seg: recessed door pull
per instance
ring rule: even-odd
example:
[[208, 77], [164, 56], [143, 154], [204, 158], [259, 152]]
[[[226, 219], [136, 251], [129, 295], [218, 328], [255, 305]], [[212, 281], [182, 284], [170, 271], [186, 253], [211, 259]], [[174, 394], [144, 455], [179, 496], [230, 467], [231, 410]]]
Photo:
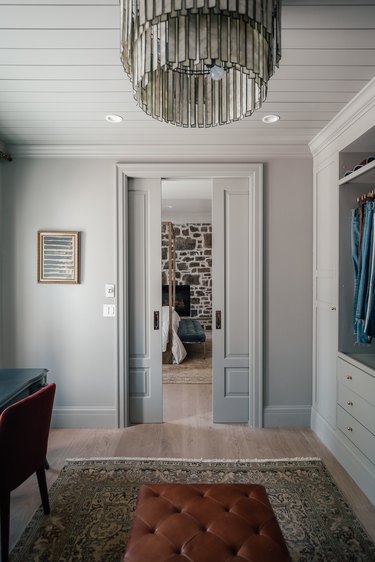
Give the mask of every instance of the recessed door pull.
[[159, 330], [159, 311], [154, 311], [154, 330]]
[[216, 322], [216, 329], [221, 329], [221, 311], [219, 310], [217, 310], [215, 314]]

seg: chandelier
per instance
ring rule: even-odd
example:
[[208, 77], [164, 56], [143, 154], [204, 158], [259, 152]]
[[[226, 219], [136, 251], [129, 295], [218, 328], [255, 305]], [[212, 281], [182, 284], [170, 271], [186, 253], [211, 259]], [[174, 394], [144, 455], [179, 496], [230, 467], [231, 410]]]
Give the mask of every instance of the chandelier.
[[121, 58], [124, 68], [132, 83], [135, 99], [143, 111], [158, 120], [185, 127], [208, 127], [230, 123], [251, 115], [266, 99], [268, 82], [281, 58], [280, 23], [280, 0], [121, 0]]

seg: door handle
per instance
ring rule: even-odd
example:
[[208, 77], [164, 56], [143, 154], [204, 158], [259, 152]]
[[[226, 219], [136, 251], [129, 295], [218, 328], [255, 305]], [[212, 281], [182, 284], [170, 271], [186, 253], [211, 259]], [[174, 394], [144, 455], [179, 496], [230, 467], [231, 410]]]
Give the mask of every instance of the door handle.
[[159, 311], [154, 311], [154, 330], [159, 330]]
[[221, 329], [221, 311], [219, 310], [218, 309], [215, 313], [215, 317], [216, 329]]

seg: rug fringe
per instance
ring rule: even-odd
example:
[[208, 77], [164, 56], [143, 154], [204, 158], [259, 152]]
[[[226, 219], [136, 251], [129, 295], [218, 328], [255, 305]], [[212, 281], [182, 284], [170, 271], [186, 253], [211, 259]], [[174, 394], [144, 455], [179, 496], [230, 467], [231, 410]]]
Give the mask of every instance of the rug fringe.
[[177, 462], [175, 461], [192, 462], [208, 463], [215, 462], [260, 462], [272, 462], [295, 461], [321, 461], [321, 457], [303, 457], [281, 458], [249, 458], [215, 459], [191, 458], [181, 458], [159, 457], [90, 457], [88, 458], [67, 458], [65, 462], [92, 461], [122, 461], [126, 460], [131, 461], [166, 461]]

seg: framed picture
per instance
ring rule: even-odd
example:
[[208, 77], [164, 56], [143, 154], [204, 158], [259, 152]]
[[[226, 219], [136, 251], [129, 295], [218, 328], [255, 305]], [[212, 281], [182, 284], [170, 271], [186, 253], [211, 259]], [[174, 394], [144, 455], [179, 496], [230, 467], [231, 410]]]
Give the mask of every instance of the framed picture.
[[80, 232], [76, 231], [38, 231], [38, 283], [79, 283]]

